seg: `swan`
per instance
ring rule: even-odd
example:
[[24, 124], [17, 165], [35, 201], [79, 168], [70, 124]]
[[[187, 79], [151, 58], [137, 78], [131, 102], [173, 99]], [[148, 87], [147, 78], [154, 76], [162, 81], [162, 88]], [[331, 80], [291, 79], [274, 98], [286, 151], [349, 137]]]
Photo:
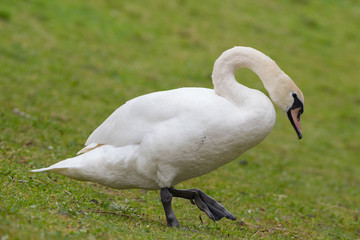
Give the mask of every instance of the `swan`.
[[273, 102], [286, 113], [299, 138], [303, 137], [299, 118], [304, 108], [304, 95], [289, 76], [285, 74], [271, 58], [253, 48], [238, 46], [225, 51], [215, 62], [212, 75], [214, 89], [192, 87], [156, 92], [137, 97], [127, 102], [110, 115], [88, 138], [83, 149], [78, 152], [78, 156], [64, 160], [46, 168], [31, 171], [36, 172], [55, 172], [74, 179], [94, 182], [117, 189], [129, 189], [133, 188], [155, 190], [160, 190], [160, 196], [168, 226], [178, 227], [179, 223], [171, 207], [172, 197], [178, 197], [188, 199], [215, 221], [225, 217], [232, 220], [237, 219], [225, 207], [199, 189], [174, 189], [175, 185], [183, 181], [206, 174], [230, 162], [249, 149], [260, 143], [271, 131], [275, 123], [276, 116], [274, 106], [268, 97], [261, 91], [249, 88], [237, 82], [234, 73], [238, 68], [248, 68], [258, 75]]

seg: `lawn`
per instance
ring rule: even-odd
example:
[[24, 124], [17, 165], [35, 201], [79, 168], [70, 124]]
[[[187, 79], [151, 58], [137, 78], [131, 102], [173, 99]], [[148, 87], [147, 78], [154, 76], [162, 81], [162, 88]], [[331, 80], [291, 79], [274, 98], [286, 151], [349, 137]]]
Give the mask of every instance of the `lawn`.
[[[150, 1], [56, 0], [0, 1], [0, 239], [248, 239], [360, 239], [360, 88], [359, 79], [360, 57], [360, 2], [347, 0], [339, 1], [284, 0], [274, 1], [259, 0], [253, 1], [190, 1], [184, 0], [166, 1], [156, 0]], [[128, 190], [114, 190], [97, 184], [72, 180], [52, 173], [39, 174], [29, 173], [30, 169], [40, 168], [74, 155], [81, 149], [89, 134], [110, 114], [129, 99], [151, 92], [189, 86], [212, 88], [211, 74], [214, 61], [225, 50], [235, 45], [252, 46], [271, 56], [302, 90], [305, 96], [305, 111], [302, 117], [303, 139], [299, 141], [285, 114], [277, 108], [277, 123], [269, 137], [262, 143], [229, 164], [207, 175], [181, 183], [177, 188], [199, 188], [219, 201], [238, 218], [235, 222], [225, 219], [214, 223], [187, 200], [174, 199], [174, 210], [183, 228], [167, 228], [158, 191]], [[238, 82], [264, 91], [260, 80], [250, 70], [237, 71]]]

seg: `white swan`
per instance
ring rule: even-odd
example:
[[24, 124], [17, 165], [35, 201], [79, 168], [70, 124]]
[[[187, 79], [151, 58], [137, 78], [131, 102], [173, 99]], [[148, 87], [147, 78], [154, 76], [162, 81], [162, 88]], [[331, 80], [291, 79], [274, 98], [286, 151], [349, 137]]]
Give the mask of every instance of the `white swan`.
[[178, 190], [172, 187], [185, 180], [206, 174], [235, 159], [242, 153], [261, 142], [271, 131], [275, 122], [275, 110], [269, 98], [261, 92], [242, 85], [235, 80], [234, 73], [238, 68], [249, 68], [259, 76], [274, 103], [286, 112], [299, 138], [301, 138], [300, 117], [303, 111], [304, 96], [292, 80], [268, 57], [255, 49], [246, 47], [235, 47], [224, 52], [215, 62], [212, 76], [214, 89], [198, 88], [184, 88], [147, 94], [133, 99], [120, 107], [99, 126], [89, 137], [80, 155], [57, 163], [47, 168], [37, 169], [32, 172], [53, 171], [74, 179], [95, 182], [118, 189], [140, 188], [145, 189], [161, 189], [161, 198], [169, 226], [180, 226], [171, 208], [171, 197], [182, 197], [192, 201], [214, 221], [226, 217], [234, 221], [235, 217], [216, 201], [198, 189]]

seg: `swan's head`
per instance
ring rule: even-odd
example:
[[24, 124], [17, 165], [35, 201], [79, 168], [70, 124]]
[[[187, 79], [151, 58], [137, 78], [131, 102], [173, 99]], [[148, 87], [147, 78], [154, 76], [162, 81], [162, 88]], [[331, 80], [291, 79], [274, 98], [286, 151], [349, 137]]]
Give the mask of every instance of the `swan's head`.
[[[235, 47], [224, 52], [215, 62], [212, 76], [215, 90], [218, 94], [223, 96], [230, 92], [235, 83], [234, 73], [237, 68], [249, 68], [259, 76], [274, 103], [286, 113], [300, 140], [302, 138], [302, 134], [300, 122], [300, 116], [304, 110], [304, 97], [301, 91], [291, 79], [289, 76], [284, 73], [272, 59], [259, 51], [255, 49], [247, 47]], [[233, 79], [234, 81], [227, 85], [227, 81], [223, 79]]]
[[269, 93], [271, 98], [277, 106], [279, 106], [287, 115], [298, 136], [300, 140], [302, 137], [302, 133], [300, 121], [300, 117], [304, 110], [304, 97], [301, 91], [291, 79], [286, 74], [282, 72], [282, 73], [278, 75], [276, 81], [274, 81], [274, 85], [269, 89]]

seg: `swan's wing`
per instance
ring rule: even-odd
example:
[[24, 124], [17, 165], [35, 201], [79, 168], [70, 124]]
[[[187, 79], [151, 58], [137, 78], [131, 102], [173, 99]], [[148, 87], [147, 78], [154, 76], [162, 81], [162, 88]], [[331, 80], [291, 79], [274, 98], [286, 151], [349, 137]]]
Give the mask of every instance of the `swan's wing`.
[[91, 148], [97, 147], [97, 144], [109, 144], [117, 147], [136, 144], [140, 143], [146, 134], [150, 133], [162, 123], [170, 119], [175, 118], [188, 110], [188, 107], [192, 107], [194, 103], [189, 103], [189, 99], [193, 99], [205, 94], [214, 94], [213, 90], [201, 88], [181, 88], [179, 89], [152, 93], [135, 98], [127, 102], [111, 114], [89, 137], [86, 142], [86, 147], [81, 151], [85, 152]]

